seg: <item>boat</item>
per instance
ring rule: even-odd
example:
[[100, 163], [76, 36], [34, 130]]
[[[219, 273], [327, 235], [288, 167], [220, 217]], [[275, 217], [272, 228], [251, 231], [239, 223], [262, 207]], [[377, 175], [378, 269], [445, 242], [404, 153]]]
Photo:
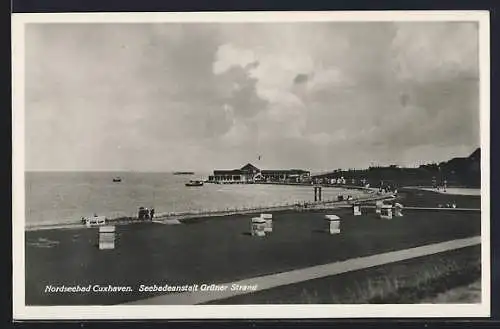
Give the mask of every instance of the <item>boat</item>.
[[82, 224], [86, 225], [88, 227], [99, 226], [106, 225], [107, 221], [106, 217], [104, 216], [97, 216], [95, 213], [94, 216], [90, 217], [82, 217], [81, 220]]
[[179, 171], [177, 172], [172, 173], [175, 175], [193, 175], [194, 173], [195, 172], [185, 171]]
[[190, 180], [189, 182], [185, 184], [186, 186], [191, 187], [198, 186], [202, 186], [204, 185], [203, 181], [197, 180]]
[[121, 182], [122, 179], [119, 177], [115, 177], [114, 179], [113, 177], [113, 182]]

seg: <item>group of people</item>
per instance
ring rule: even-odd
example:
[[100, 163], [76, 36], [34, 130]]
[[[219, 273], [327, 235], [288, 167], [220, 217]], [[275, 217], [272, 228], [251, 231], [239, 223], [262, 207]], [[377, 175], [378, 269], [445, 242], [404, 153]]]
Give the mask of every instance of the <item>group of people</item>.
[[154, 208], [148, 209], [149, 208], [140, 207], [138, 213], [138, 219], [141, 220], [148, 219], [152, 220], [154, 217], [155, 212]]
[[432, 187], [438, 191], [441, 189], [443, 189], [446, 193], [447, 185], [447, 180], [443, 180], [442, 182], [438, 183], [436, 179], [434, 177], [432, 180]]
[[340, 201], [349, 201], [353, 200], [353, 199], [352, 195], [348, 195], [346, 196], [342, 195], [338, 195], [337, 200]]
[[395, 183], [391, 184], [387, 183], [383, 181], [380, 181], [379, 188], [379, 193], [383, 194], [388, 193], [397, 193], [397, 188]]

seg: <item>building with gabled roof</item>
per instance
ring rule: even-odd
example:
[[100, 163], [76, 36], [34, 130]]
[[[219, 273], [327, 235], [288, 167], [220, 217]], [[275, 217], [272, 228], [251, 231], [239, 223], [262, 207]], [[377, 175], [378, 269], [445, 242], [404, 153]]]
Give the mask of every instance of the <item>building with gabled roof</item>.
[[250, 163], [249, 163], [239, 169], [227, 170], [214, 170], [213, 175], [209, 176], [209, 182], [222, 183], [243, 183], [266, 182], [303, 182], [310, 179], [310, 172], [305, 170], [299, 169], [262, 170], [258, 168]]

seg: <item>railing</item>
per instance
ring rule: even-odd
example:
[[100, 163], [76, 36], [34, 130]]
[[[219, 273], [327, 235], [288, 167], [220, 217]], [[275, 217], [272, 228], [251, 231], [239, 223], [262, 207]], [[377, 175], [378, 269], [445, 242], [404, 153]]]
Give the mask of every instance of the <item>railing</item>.
[[[302, 201], [298, 201], [272, 205], [264, 206], [256, 206], [238, 207], [215, 210], [208, 210], [208, 209], [179, 212], [175, 212], [155, 213], [154, 220], [160, 221], [174, 219], [190, 219], [208, 217], [218, 217], [234, 215], [250, 214], [260, 212], [272, 212], [290, 210], [307, 211], [311, 210], [328, 209], [332, 207], [336, 208], [338, 207], [349, 206], [354, 202], [364, 203], [374, 201], [395, 198], [390, 193], [382, 195], [376, 194], [374, 192], [363, 197], [357, 197], [350, 200], [328, 200], [312, 202]], [[148, 222], [152, 219], [139, 220], [136, 216], [122, 216], [113, 218], [107, 218], [105, 223], [114, 224], [125, 224], [143, 222]], [[52, 224], [40, 226], [35, 226], [27, 227], [27, 229], [43, 229], [73, 227], [85, 227], [85, 224], [73, 223], [63, 223], [61, 224]]]
[[223, 210], [204, 210], [185, 212], [174, 212], [158, 214], [155, 218], [156, 220], [183, 219], [210, 217], [214, 217], [244, 214], [249, 214], [266, 211], [270, 212], [274, 211], [295, 210], [312, 210], [325, 209], [329, 206], [350, 206], [353, 202], [363, 203], [380, 200], [390, 199], [394, 198], [390, 193], [385, 195], [374, 195], [358, 198], [354, 198], [350, 200], [329, 200], [313, 202], [296, 202], [265, 206], [227, 208]]

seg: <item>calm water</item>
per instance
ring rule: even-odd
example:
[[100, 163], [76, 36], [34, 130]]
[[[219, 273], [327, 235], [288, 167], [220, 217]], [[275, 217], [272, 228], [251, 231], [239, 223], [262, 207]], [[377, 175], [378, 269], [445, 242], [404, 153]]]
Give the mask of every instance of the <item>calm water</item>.
[[[267, 206], [299, 201], [313, 201], [314, 195], [312, 187], [302, 186], [254, 185], [226, 185], [206, 184], [201, 187], [187, 187], [183, 185], [190, 179], [198, 179], [206, 176], [193, 175], [195, 176], [174, 175], [170, 173], [127, 173], [77, 172], [53, 173], [27, 172], [26, 177], [26, 221], [27, 225], [75, 222], [83, 216], [89, 216], [95, 213], [109, 217], [128, 216], [135, 216], [139, 207], [154, 207], [157, 213], [199, 210], [220, 210], [237, 207]], [[323, 188], [323, 200], [334, 199], [344, 190], [333, 188]], [[111, 180], [117, 176], [121, 177], [123, 182], [115, 183]], [[362, 192], [350, 190], [349, 194], [354, 195]]]

